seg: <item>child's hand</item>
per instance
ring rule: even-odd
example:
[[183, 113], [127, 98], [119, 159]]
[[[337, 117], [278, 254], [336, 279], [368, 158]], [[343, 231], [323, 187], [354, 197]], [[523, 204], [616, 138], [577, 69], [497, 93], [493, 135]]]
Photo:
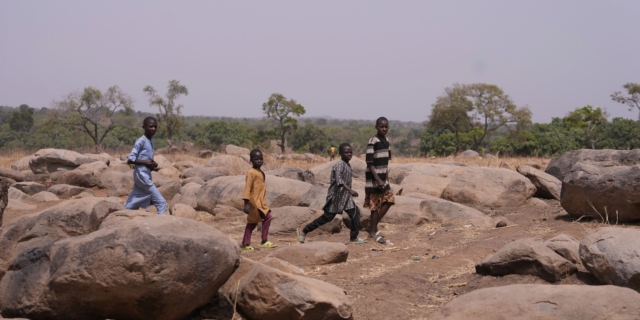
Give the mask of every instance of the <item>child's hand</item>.
[[383, 181], [379, 180], [378, 179], [377, 184], [378, 188], [384, 189], [385, 185], [386, 185]]
[[244, 206], [244, 212], [245, 214], [249, 214], [250, 210], [250, 207], [248, 203], [247, 202]]
[[354, 190], [350, 190], [350, 193], [352, 197], [358, 197], [358, 193]]

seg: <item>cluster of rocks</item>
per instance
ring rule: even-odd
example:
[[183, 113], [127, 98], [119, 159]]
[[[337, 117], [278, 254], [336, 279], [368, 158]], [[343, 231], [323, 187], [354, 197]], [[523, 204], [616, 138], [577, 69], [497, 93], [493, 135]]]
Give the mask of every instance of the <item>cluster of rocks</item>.
[[[438, 311], [433, 319], [476, 319], [483, 315], [498, 315], [505, 319], [523, 317], [541, 319], [636, 319], [640, 313], [640, 292], [640, 230], [615, 227], [605, 227], [590, 232], [580, 241], [570, 236], [561, 234], [543, 242], [528, 238], [516, 240], [506, 245], [495, 253], [486, 257], [476, 265], [476, 272], [483, 275], [502, 276], [510, 274], [531, 275], [539, 277], [550, 282], [556, 282], [580, 270], [588, 272], [604, 286], [566, 285], [541, 285], [521, 284], [477, 290], [457, 298]], [[603, 298], [594, 303], [594, 295]]]

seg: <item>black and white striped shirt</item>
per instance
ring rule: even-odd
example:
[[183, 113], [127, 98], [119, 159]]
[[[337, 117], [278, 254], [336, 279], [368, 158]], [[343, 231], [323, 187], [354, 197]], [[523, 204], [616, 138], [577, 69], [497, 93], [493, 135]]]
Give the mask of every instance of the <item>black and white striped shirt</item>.
[[[390, 188], [387, 177], [389, 160], [391, 159], [391, 152], [389, 148], [389, 143], [387, 139], [382, 140], [375, 136], [369, 140], [366, 151], [366, 157], [367, 167], [365, 173], [366, 178], [365, 193], [382, 193]], [[372, 163], [379, 178], [386, 184], [384, 189], [378, 188], [376, 181], [369, 169], [368, 165]]]

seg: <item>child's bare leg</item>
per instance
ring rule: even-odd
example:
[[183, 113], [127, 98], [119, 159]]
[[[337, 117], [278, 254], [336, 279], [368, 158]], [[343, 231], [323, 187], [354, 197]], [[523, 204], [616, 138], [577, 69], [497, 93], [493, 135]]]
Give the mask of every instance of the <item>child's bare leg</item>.
[[369, 238], [375, 238], [375, 234], [377, 230], [378, 220], [378, 211], [373, 211], [372, 209], [371, 213], [370, 222], [369, 234]]
[[386, 214], [390, 208], [392, 204], [387, 202], [385, 202], [381, 207], [378, 212], [378, 214], [376, 226], [376, 232], [378, 231], [377, 226]]

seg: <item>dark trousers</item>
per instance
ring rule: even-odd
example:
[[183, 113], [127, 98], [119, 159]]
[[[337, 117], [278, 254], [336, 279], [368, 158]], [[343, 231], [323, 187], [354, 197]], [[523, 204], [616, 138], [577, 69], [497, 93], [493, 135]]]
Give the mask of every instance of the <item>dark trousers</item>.
[[[346, 210], [346, 211], [351, 220], [351, 224], [350, 239], [355, 240], [358, 236], [359, 232], [361, 228], [360, 221], [360, 214], [359, 210], [357, 206], [353, 209]], [[337, 213], [331, 213], [325, 210], [323, 215], [322, 215], [304, 227], [303, 232], [306, 234], [331, 221], [334, 219]]]
[[[259, 211], [261, 218], [263, 219], [262, 224], [262, 240], [263, 242], [267, 241], [268, 237], [268, 233], [271, 221], [272, 221], [271, 211], [265, 216], [263, 212]], [[244, 245], [249, 245], [251, 240], [251, 235], [253, 231], [257, 226], [257, 223], [247, 223], [246, 226], [244, 235], [242, 243]]]

